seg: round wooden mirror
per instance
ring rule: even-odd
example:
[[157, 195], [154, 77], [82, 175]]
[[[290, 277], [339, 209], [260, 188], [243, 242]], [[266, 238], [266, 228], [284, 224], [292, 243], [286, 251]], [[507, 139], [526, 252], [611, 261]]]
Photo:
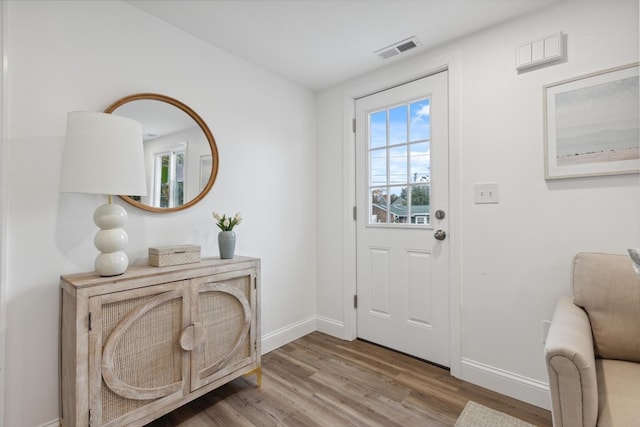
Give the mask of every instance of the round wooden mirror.
[[168, 96], [151, 93], [139, 93], [122, 98], [107, 107], [104, 112], [130, 118], [142, 124], [144, 146], [148, 195], [143, 197], [120, 195], [123, 200], [142, 209], [155, 212], [168, 212], [186, 209], [199, 201], [209, 192], [215, 181], [218, 169], [218, 153], [215, 140], [207, 125], [198, 114], [185, 104]]

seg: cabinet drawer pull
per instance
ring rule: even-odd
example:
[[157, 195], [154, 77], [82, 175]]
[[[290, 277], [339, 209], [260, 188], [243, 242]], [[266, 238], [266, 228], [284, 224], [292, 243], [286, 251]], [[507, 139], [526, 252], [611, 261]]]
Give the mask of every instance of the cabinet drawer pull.
[[180, 345], [183, 350], [187, 351], [191, 351], [199, 345], [202, 341], [202, 335], [203, 329], [201, 328], [201, 324], [197, 322], [191, 325], [190, 325], [183, 330], [180, 337]]

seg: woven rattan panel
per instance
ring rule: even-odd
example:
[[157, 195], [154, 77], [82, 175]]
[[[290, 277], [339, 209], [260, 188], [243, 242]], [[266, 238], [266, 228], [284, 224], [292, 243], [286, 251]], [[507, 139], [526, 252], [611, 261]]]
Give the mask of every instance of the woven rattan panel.
[[[132, 386], [142, 388], [156, 388], [182, 380], [181, 351], [178, 343], [182, 322], [182, 298], [176, 298], [168, 301], [142, 314], [123, 335], [114, 354], [115, 373], [119, 379]], [[149, 401], [124, 398], [110, 390], [103, 380], [102, 385], [102, 423], [108, 422], [147, 404]], [[154, 296], [149, 296], [110, 303], [102, 306], [103, 329], [104, 337], [109, 336], [127, 314]]]
[[[218, 363], [224, 358], [235, 344], [243, 331], [243, 321], [245, 313], [241, 304], [237, 298], [227, 293], [214, 291], [201, 293], [198, 298], [198, 304], [199, 320], [202, 324], [206, 333], [202, 344], [203, 348], [202, 357], [198, 361], [197, 369], [200, 371]], [[250, 296], [250, 277], [247, 276], [227, 281], [224, 283], [237, 288], [248, 302]], [[223, 366], [229, 365], [250, 356], [250, 337], [247, 335], [237, 352], [226, 361]]]

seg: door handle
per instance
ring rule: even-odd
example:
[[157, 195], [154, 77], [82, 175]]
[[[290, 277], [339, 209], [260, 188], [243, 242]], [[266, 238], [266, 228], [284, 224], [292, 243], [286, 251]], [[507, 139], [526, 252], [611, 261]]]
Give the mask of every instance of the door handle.
[[441, 230], [437, 230], [434, 234], [435, 239], [440, 241], [445, 240], [446, 236], [446, 232], [445, 231], [440, 229]]

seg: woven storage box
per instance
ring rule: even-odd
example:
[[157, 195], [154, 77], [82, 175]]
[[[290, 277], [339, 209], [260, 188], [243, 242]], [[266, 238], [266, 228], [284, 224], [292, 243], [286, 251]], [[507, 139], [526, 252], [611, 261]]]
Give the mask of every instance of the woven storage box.
[[172, 246], [150, 247], [149, 250], [149, 265], [158, 267], [200, 262], [201, 257], [199, 245], [170, 245]]

